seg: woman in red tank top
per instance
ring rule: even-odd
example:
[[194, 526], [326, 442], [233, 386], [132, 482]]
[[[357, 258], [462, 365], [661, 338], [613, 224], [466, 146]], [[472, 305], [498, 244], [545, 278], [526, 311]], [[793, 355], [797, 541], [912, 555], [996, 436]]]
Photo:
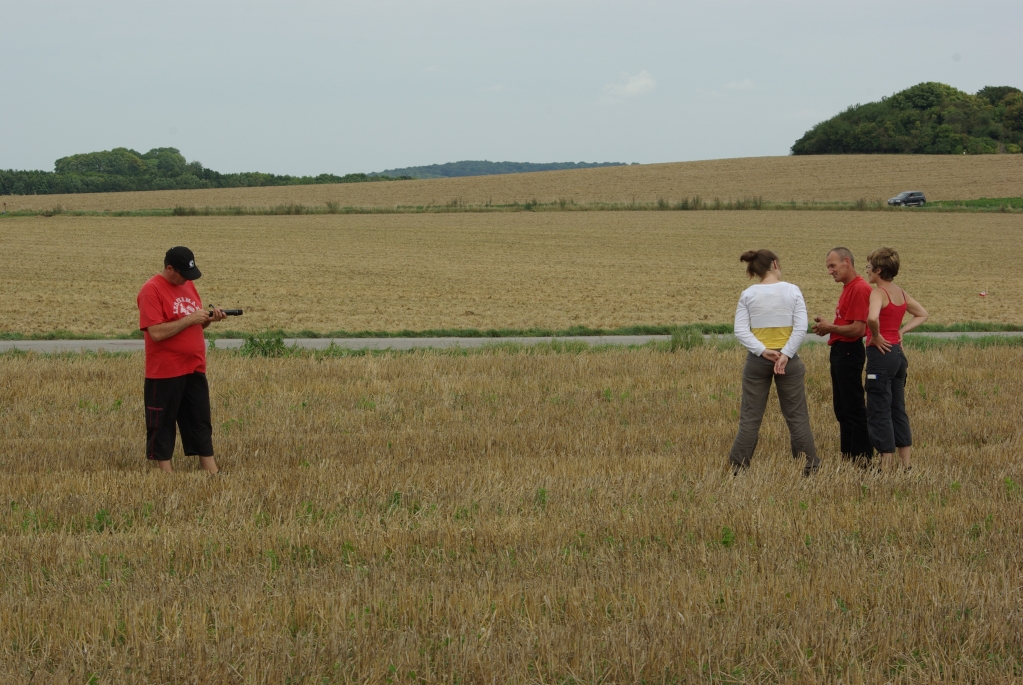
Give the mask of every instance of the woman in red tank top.
[[[879, 333], [879, 343], [883, 340], [888, 346], [880, 348], [884, 351], [890, 350], [892, 345], [901, 344], [902, 336], [901, 325], [908, 308], [908, 296], [902, 289], [892, 285], [889, 281], [887, 286], [878, 286], [872, 294], [871, 303], [873, 305], [874, 295], [882, 295], [877, 299], [881, 300], [880, 309], [877, 317]], [[873, 330], [868, 327], [865, 344], [870, 345], [873, 338]], [[893, 290], [903, 301], [901, 305], [895, 303], [890, 294]]]
[[[909, 470], [912, 436], [905, 407], [905, 386], [907, 377], [908, 363], [902, 349], [902, 336], [927, 320], [928, 315], [925, 309], [902, 289], [891, 283], [899, 271], [900, 263], [898, 253], [890, 248], [881, 248], [868, 255], [867, 278], [875, 287], [869, 301], [868, 317], [866, 378], [868, 431], [873, 446], [881, 455], [881, 468], [886, 471], [892, 468], [896, 449], [904, 469]], [[902, 322], [907, 312], [913, 316], [903, 327]]]

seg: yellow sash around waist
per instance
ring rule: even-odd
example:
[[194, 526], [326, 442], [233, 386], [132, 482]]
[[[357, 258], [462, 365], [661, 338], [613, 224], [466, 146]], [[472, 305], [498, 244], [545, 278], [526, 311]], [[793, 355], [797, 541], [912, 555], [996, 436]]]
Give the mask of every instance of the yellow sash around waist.
[[792, 334], [793, 329], [792, 325], [787, 327], [752, 328], [751, 331], [756, 338], [767, 348], [777, 350], [784, 348]]

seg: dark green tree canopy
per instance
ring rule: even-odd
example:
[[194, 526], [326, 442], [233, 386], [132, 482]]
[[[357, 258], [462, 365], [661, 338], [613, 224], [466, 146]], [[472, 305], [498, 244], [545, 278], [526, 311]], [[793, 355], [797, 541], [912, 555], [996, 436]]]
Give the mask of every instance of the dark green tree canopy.
[[251, 172], [223, 174], [204, 167], [199, 161], [188, 162], [178, 149], [169, 147], [151, 149], [143, 155], [132, 149], [120, 147], [105, 151], [76, 154], [56, 160], [54, 172], [38, 171], [0, 170], [0, 195], [43, 194], [242, 187], [342, 183], [395, 180], [387, 176], [371, 176], [362, 173], [344, 175], [322, 174], [315, 176], [293, 176]]
[[77, 154], [55, 160], [55, 174], [107, 174], [119, 176], [141, 176], [146, 175], [165, 178], [177, 178], [188, 170], [188, 164], [177, 148], [155, 148], [142, 155], [134, 150], [122, 147], [106, 151]]
[[1023, 92], [1012, 86], [988, 86], [971, 95], [942, 83], [925, 82], [873, 103], [853, 106], [834, 117], [815, 126], [791, 146], [792, 154], [838, 154], [861, 153], [916, 154], [963, 154], [1020, 153], [1023, 146]]
[[74, 173], [83, 174], [92, 173], [111, 174], [125, 176], [133, 176], [144, 174], [147, 170], [147, 166], [141, 155], [135, 151], [125, 148], [117, 148], [107, 151], [77, 154], [55, 160], [55, 172], [61, 174], [70, 174]]
[[619, 163], [560, 163], [538, 164], [506, 162], [470, 161], [393, 170], [373, 174], [353, 173], [342, 176], [323, 174], [315, 176], [296, 176], [251, 172], [225, 174], [206, 168], [198, 161], [187, 161], [177, 148], [154, 148], [143, 154], [132, 149], [120, 147], [107, 151], [77, 154], [55, 160], [55, 172], [38, 171], [0, 170], [0, 195], [44, 194], [269, 186], [348, 183], [492, 174], [619, 165]]

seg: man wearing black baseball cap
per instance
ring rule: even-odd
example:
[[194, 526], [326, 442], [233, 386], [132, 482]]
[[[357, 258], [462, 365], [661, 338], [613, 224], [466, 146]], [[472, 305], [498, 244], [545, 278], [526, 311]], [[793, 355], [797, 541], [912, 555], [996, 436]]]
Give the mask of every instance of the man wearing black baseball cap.
[[212, 322], [226, 318], [222, 310], [213, 308], [212, 316], [204, 308], [192, 281], [201, 277], [194, 255], [188, 247], [176, 246], [167, 251], [163, 270], [144, 284], [137, 297], [141, 328], [145, 339], [145, 407], [147, 434], [146, 456], [166, 472], [172, 472], [171, 459], [175, 443], [175, 424], [180, 429], [183, 449], [186, 456], [198, 456], [203, 469], [214, 474], [219, 470], [214, 457], [209, 389], [206, 377], [206, 348], [203, 330]]

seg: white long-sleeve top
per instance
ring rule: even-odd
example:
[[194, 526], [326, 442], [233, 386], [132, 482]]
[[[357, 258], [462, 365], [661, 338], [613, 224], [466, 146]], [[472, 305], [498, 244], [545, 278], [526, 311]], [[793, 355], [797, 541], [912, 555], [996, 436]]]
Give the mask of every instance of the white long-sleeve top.
[[747, 288], [740, 297], [735, 315], [734, 332], [736, 337], [753, 355], [760, 356], [767, 348], [763, 341], [772, 342], [771, 347], [778, 350], [780, 340], [785, 340], [780, 352], [790, 358], [794, 357], [806, 335], [808, 319], [805, 301], [799, 287], [786, 281], [769, 284], [755, 284]]

